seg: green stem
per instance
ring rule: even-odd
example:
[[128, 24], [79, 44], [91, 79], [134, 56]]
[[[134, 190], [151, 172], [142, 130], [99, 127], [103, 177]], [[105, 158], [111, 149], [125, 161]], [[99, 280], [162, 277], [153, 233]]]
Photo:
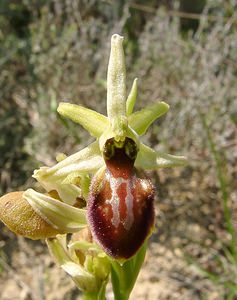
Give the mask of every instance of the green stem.
[[129, 299], [130, 294], [135, 284], [138, 275], [144, 260], [147, 247], [147, 242], [145, 242], [141, 248], [134, 257], [133, 257], [129, 260], [121, 264], [117, 261], [112, 261], [111, 264], [112, 265], [111, 272], [111, 278], [113, 289], [115, 300], [125, 300]]
[[127, 300], [129, 297], [130, 292], [127, 289], [125, 285], [126, 285], [126, 279], [124, 275], [123, 268], [124, 267], [120, 266], [117, 262], [114, 262], [111, 271], [111, 277], [113, 288], [114, 296], [115, 300]]
[[98, 294], [98, 298], [96, 299], [101, 300], [105, 300], [106, 299], [105, 295], [106, 289], [107, 281], [104, 281], [102, 284]]
[[97, 300], [97, 295], [95, 294], [84, 294], [83, 296], [83, 300]]
[[106, 300], [105, 296], [107, 281], [103, 281], [100, 287], [101, 288], [96, 291], [92, 293], [85, 293], [83, 296], [83, 300]]
[[105, 300], [106, 298], [105, 299], [106, 284], [102, 284], [101, 288], [99, 289], [101, 290], [99, 290], [94, 293], [88, 293], [83, 295], [83, 300]]

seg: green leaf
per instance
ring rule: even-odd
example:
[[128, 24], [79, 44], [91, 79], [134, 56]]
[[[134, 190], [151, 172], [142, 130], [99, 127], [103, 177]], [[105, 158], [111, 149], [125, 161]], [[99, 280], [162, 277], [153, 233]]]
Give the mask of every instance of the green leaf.
[[144, 135], [151, 124], [158, 118], [167, 112], [169, 108], [169, 105], [164, 102], [158, 102], [158, 103], [148, 106], [145, 108], [130, 115], [128, 121], [130, 126], [140, 135]]
[[99, 137], [104, 131], [109, 124], [108, 118], [99, 113], [84, 107], [78, 105], [67, 103], [60, 103], [58, 108], [57, 110], [59, 114], [70, 119], [75, 122], [78, 123], [86, 129], [91, 135], [95, 137]]
[[28, 189], [23, 195], [23, 198], [27, 200], [34, 210], [48, 223], [61, 231], [70, 233], [71, 232], [75, 232], [83, 228], [87, 225], [86, 214], [86, 210], [73, 207], [51, 197], [37, 192], [32, 189]]

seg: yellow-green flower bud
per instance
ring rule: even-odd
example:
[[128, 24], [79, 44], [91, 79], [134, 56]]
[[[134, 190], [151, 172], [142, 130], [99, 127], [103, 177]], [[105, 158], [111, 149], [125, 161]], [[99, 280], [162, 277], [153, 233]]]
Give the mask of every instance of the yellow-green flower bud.
[[19, 191], [17, 192], [12, 192], [5, 195], [0, 198], [0, 220], [12, 231], [16, 234], [35, 240], [40, 239], [44, 239], [49, 237], [53, 237], [62, 232], [60, 232], [50, 225], [34, 211], [30, 204], [23, 197], [23, 191]]

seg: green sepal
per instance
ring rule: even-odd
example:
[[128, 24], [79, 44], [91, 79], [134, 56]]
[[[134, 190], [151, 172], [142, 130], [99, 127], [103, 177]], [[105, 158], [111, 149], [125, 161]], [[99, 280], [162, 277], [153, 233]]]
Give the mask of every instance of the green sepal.
[[[111, 38], [111, 50], [109, 60], [107, 78], [107, 112], [108, 118], [112, 125], [114, 119], [126, 116], [126, 73], [125, 60], [123, 46], [123, 37], [117, 34], [113, 34]], [[115, 121], [115, 126], [117, 123]]]
[[54, 177], [60, 179], [63, 184], [66, 184], [74, 182], [73, 181], [76, 177], [80, 177], [80, 175], [84, 175], [84, 176], [89, 173], [94, 173], [100, 168], [104, 165], [104, 163], [102, 157], [98, 155], [98, 156], [91, 157], [90, 159], [86, 159], [77, 163], [71, 164], [62, 168], [58, 170], [54, 173]]
[[140, 143], [140, 150], [138, 154], [137, 158], [135, 162], [135, 166], [142, 169], [147, 170], [151, 170], [159, 168], [170, 167], [183, 166], [187, 164], [187, 158], [183, 156], [177, 156], [155, 151], [142, 143]]
[[[38, 170], [35, 170], [33, 177], [45, 187], [48, 192], [51, 187], [59, 192], [61, 184], [64, 185], [75, 184], [75, 179], [82, 176], [82, 177], [89, 173], [95, 173], [104, 163], [103, 159], [100, 153], [98, 142], [97, 141], [80, 151], [76, 153], [69, 156], [52, 167], [43, 167]], [[70, 189], [76, 189], [71, 185]]]
[[23, 196], [37, 213], [48, 223], [55, 228], [66, 233], [67, 232], [69, 233], [76, 232], [87, 225], [86, 214], [86, 210], [73, 207], [51, 197], [37, 192], [32, 189], [28, 189], [28, 190], [24, 192]]
[[59, 114], [70, 119], [75, 122], [78, 123], [88, 131], [91, 135], [95, 137], [99, 137], [104, 131], [109, 124], [107, 117], [95, 111], [78, 105], [67, 103], [60, 103], [57, 110]]
[[151, 124], [158, 118], [167, 112], [169, 108], [169, 105], [164, 102], [158, 102], [158, 103], [148, 106], [141, 110], [136, 112], [129, 116], [128, 121], [129, 119], [129, 125], [136, 131], [138, 135], [144, 135]]
[[77, 163], [86, 159], [90, 159], [92, 157], [100, 154], [99, 146], [97, 141], [95, 141], [87, 146], [87, 147], [67, 157], [63, 160], [58, 163], [49, 169], [47, 173], [53, 173], [57, 170], [67, 166], [74, 163]]

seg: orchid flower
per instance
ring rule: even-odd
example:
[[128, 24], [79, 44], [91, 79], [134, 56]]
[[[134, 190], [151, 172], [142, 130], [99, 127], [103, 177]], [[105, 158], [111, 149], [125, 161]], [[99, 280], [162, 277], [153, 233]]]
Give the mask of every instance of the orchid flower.
[[[111, 37], [111, 51], [109, 61], [107, 79], [107, 116], [87, 108], [78, 105], [67, 103], [60, 103], [58, 109], [59, 114], [79, 124], [95, 138], [94, 142], [78, 152], [69, 156], [58, 157], [58, 163], [51, 167], [44, 167], [34, 171], [33, 177], [40, 183], [45, 190], [45, 194], [29, 189], [24, 192], [9, 193], [0, 199], [0, 219], [14, 232], [33, 239], [43, 238], [47, 239], [47, 244], [53, 255], [65, 271], [71, 275], [73, 279], [80, 288], [90, 294], [93, 289], [98, 292], [107, 281], [109, 270], [107, 266], [102, 280], [92, 267], [99, 262], [100, 268], [104, 265], [106, 260], [112, 261], [112, 282], [119, 273], [118, 268], [127, 267], [127, 261], [132, 262], [133, 268], [138, 271], [144, 258], [144, 246], [148, 237], [153, 231], [155, 219], [154, 210], [154, 203], [155, 189], [150, 179], [145, 175], [144, 170], [154, 170], [165, 167], [181, 166], [186, 163], [186, 158], [182, 156], [176, 156], [155, 151], [141, 142], [140, 138], [154, 121], [168, 111], [169, 107], [165, 102], [160, 102], [147, 106], [139, 111], [133, 112], [137, 95], [137, 79], [135, 79], [128, 97], [126, 89], [126, 72], [123, 48], [123, 37], [116, 34]], [[81, 232], [89, 227], [92, 236], [90, 242], [75, 242], [67, 245], [64, 234]], [[78, 251], [86, 252], [83, 263], [78, 258]], [[125, 289], [123, 300], [128, 296], [131, 290], [131, 286]], [[36, 230], [33, 227], [36, 221], [38, 225]], [[90, 260], [91, 264], [86, 264], [84, 260]], [[90, 255], [93, 248], [94, 254]], [[120, 293], [123, 288], [120, 285]]]

